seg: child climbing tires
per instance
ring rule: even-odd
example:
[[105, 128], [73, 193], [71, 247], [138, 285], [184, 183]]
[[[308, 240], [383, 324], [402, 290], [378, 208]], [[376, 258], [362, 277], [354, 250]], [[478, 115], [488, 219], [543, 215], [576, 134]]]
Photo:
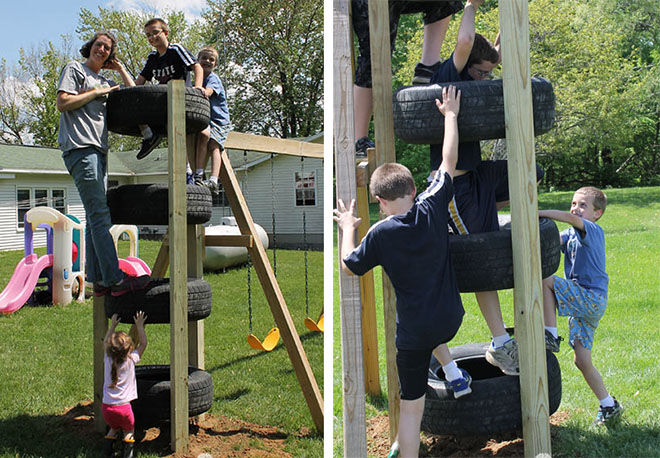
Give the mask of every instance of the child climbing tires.
[[[465, 369], [472, 377], [472, 394], [456, 399], [444, 377], [441, 365], [435, 358], [431, 359], [424, 411], [421, 426], [422, 431], [434, 434], [447, 435], [481, 435], [516, 431], [522, 427], [522, 422], [519, 377], [506, 375], [486, 361], [485, 354], [490, 342], [457, 346], [450, 349], [452, 356], [459, 368]], [[553, 352], [546, 351], [548, 389], [549, 393], [549, 414], [555, 413], [561, 401], [561, 369]]]
[[[112, 92], [108, 95], [107, 106], [107, 112], [108, 130], [120, 134], [136, 136], [142, 136], [139, 125], [147, 125], [156, 133], [167, 136], [167, 85], [144, 85], [123, 88]], [[199, 90], [187, 87], [185, 91], [186, 123], [186, 133], [197, 133], [208, 127], [210, 116], [210, 105], [208, 100]]]
[[[504, 101], [502, 80], [485, 80], [481, 81], [466, 81], [429, 85], [431, 86], [409, 86], [400, 88], [393, 94], [394, 126], [396, 135], [404, 142], [414, 144], [441, 144], [444, 136], [444, 118], [435, 105], [435, 98], [442, 99], [442, 88], [451, 84], [461, 91], [461, 108], [458, 116], [459, 142], [467, 142], [501, 138], [505, 137]], [[542, 134], [553, 128], [555, 115], [555, 99], [551, 83], [545, 79], [535, 77], [531, 79], [534, 125], [535, 136]]]

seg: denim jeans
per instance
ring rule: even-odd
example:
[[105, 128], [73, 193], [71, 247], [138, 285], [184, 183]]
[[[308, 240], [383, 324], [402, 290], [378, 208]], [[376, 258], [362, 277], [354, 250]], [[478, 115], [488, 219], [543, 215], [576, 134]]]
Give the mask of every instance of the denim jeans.
[[106, 286], [110, 286], [122, 280], [124, 275], [119, 268], [117, 255], [113, 240], [109, 230], [111, 226], [111, 217], [106, 198], [107, 178], [107, 155], [92, 147], [64, 151], [62, 156], [66, 166], [74, 181], [83, 204], [86, 215], [86, 229], [85, 233], [86, 249], [86, 271], [87, 281], [94, 282], [101, 282]]

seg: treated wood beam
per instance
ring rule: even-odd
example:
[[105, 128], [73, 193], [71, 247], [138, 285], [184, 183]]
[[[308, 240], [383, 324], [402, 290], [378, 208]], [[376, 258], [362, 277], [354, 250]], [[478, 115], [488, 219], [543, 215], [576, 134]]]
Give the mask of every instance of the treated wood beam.
[[551, 444], [549, 422], [549, 409], [542, 298], [541, 266], [539, 232], [531, 83], [529, 65], [529, 24], [527, 0], [507, 0], [499, 2], [499, 7], [503, 68], [502, 72], [505, 109], [505, 118], [508, 159], [508, 170], [512, 220], [511, 229], [513, 242], [515, 335], [519, 345], [519, 360], [524, 447], [525, 457], [551, 456]]
[[236, 149], [267, 153], [271, 153], [296, 156], [301, 156], [313, 158], [323, 159], [323, 144], [304, 142], [296, 140], [276, 138], [258, 135], [249, 134], [232, 131], [228, 135], [227, 139], [224, 146], [228, 149]]

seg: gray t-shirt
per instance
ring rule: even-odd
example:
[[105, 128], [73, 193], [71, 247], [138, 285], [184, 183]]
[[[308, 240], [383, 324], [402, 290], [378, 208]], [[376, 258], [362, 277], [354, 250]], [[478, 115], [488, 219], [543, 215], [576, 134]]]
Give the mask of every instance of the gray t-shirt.
[[[74, 149], [89, 147], [95, 147], [107, 154], [108, 147], [108, 135], [106, 117], [106, 104], [107, 96], [98, 97], [79, 108], [61, 113], [60, 118], [58, 141], [60, 149], [65, 152]], [[116, 83], [96, 73], [80, 62], [74, 61], [67, 64], [62, 70], [57, 90], [76, 95], [91, 90], [97, 87], [113, 87]]]

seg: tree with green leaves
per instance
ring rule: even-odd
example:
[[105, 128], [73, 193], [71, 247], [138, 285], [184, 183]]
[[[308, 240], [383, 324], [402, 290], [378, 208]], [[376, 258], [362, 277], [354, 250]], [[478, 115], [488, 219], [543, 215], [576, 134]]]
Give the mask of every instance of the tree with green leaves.
[[317, 133], [323, 126], [323, 3], [316, 0], [276, 0], [265, 2], [258, 0], [208, 0], [209, 9], [204, 15], [207, 22], [205, 33], [206, 41], [216, 45], [220, 54], [219, 67], [217, 71], [228, 91], [232, 121], [237, 130], [284, 138], [303, 137]]

